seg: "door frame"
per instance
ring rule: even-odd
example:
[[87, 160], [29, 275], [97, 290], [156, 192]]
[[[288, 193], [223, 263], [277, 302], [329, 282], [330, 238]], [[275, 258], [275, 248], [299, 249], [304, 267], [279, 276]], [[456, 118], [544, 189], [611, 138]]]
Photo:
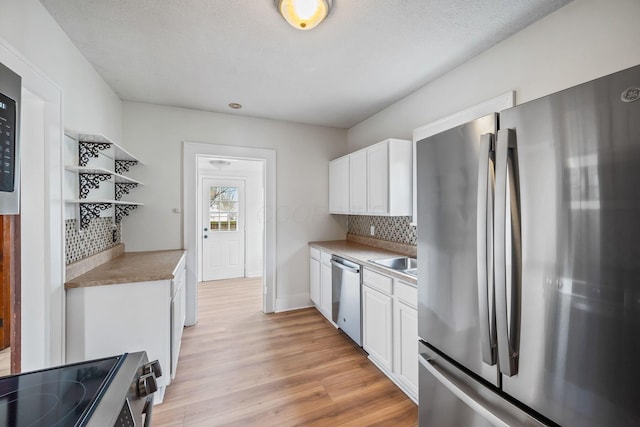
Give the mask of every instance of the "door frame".
[[198, 316], [197, 309], [197, 281], [199, 268], [198, 253], [198, 240], [199, 233], [198, 222], [199, 210], [197, 205], [198, 179], [198, 169], [197, 156], [209, 156], [233, 158], [244, 160], [264, 161], [264, 184], [265, 198], [264, 216], [263, 271], [263, 312], [270, 313], [275, 312], [276, 286], [276, 264], [277, 260], [276, 247], [276, 150], [269, 149], [233, 146], [183, 141], [183, 237], [184, 247], [187, 251], [186, 258], [186, 325], [196, 325]]
[[[64, 132], [62, 121], [62, 89], [34, 64], [0, 37], [0, 62], [22, 77], [23, 107], [25, 90], [42, 102], [43, 126], [34, 146], [25, 146], [25, 140], [21, 137], [21, 152], [27, 150], [39, 155], [44, 168], [29, 168], [29, 179], [34, 191], [21, 191], [20, 229], [15, 231], [20, 235], [21, 253], [29, 254], [29, 257], [21, 257], [21, 264], [29, 264], [22, 268], [20, 280], [16, 280], [12, 305], [13, 322], [11, 360], [13, 373], [44, 368], [65, 363], [65, 357], [64, 222], [64, 205], [62, 192], [63, 174], [63, 155], [62, 144]], [[25, 204], [40, 206], [40, 210], [24, 210]], [[32, 269], [35, 258], [42, 262], [41, 269]], [[22, 312], [29, 313], [29, 316], [21, 316]], [[21, 187], [25, 187], [26, 183], [22, 180]], [[23, 157], [22, 162], [28, 161]]]
[[[246, 217], [246, 195], [247, 179], [243, 177], [224, 176], [206, 175], [200, 174], [199, 177], [198, 200], [197, 206], [200, 213], [198, 225], [199, 232], [202, 232], [204, 226], [203, 219], [204, 208], [203, 204], [205, 200], [204, 197], [204, 180], [225, 181], [237, 181], [243, 183], [242, 202], [244, 206], [242, 206], [242, 215], [238, 211], [239, 217], [242, 216], [243, 230], [243, 254], [244, 260], [243, 277], [246, 277], [247, 267], [247, 248]], [[204, 281], [203, 251], [203, 240], [199, 238], [198, 247], [198, 261], [199, 265], [197, 281]]]

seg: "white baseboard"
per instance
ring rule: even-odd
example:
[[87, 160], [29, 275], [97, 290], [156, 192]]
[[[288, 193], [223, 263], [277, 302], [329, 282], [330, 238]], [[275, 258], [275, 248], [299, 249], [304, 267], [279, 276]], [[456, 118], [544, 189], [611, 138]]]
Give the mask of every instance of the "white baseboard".
[[300, 294], [291, 295], [279, 298], [276, 298], [276, 304], [275, 311], [280, 312], [289, 311], [304, 308], [312, 307], [315, 305], [311, 302], [309, 293], [302, 293]]
[[260, 277], [263, 275], [262, 270], [259, 270], [255, 271], [247, 271], [245, 275], [247, 278], [251, 278]]

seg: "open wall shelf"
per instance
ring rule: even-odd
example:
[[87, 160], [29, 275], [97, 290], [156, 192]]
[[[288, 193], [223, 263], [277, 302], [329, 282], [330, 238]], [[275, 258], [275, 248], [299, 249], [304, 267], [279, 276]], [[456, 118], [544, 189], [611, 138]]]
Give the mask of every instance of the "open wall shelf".
[[[65, 169], [78, 174], [78, 198], [65, 201], [78, 206], [79, 222], [79, 229], [86, 229], [94, 218], [98, 218], [103, 211], [113, 208], [114, 223], [118, 225], [125, 216], [142, 204], [137, 202], [121, 200], [123, 196], [128, 194], [143, 183], [123, 175], [132, 167], [143, 163], [120, 146], [103, 135], [67, 130], [66, 134], [78, 142], [78, 166], [66, 166]], [[92, 190], [99, 188], [101, 183], [106, 181], [114, 183], [114, 199], [92, 199], [90, 195]], [[113, 169], [89, 166], [90, 160], [101, 155], [112, 160]]]

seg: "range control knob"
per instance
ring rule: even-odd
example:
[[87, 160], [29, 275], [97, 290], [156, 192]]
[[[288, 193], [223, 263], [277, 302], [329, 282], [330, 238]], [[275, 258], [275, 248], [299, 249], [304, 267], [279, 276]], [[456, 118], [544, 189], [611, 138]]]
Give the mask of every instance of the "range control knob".
[[139, 397], [144, 397], [154, 393], [158, 388], [157, 384], [156, 379], [153, 373], [149, 373], [151, 374], [146, 374], [139, 377], [137, 385], [138, 393]]
[[158, 360], [154, 360], [154, 361], [148, 363], [143, 366], [143, 374], [149, 374], [153, 373], [155, 376], [157, 378], [162, 376], [162, 369], [160, 364]]

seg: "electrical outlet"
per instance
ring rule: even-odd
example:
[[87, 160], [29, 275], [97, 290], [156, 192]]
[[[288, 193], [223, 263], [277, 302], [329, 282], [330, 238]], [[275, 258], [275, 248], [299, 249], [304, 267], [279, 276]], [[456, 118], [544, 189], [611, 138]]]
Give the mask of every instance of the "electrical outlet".
[[370, 235], [373, 236], [375, 235], [375, 227], [376, 226], [372, 225], [370, 227]]

